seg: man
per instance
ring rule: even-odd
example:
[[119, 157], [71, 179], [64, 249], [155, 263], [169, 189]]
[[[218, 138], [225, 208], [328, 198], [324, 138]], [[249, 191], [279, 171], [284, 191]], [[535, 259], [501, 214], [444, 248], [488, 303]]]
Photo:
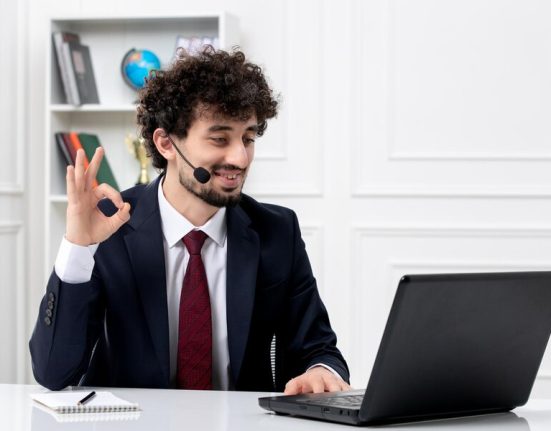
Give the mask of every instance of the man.
[[[38, 382], [53, 390], [76, 384], [103, 386], [280, 391], [294, 393], [348, 390], [348, 368], [336, 346], [336, 339], [316, 287], [294, 212], [285, 208], [260, 203], [241, 193], [254, 154], [255, 138], [264, 134], [268, 120], [277, 114], [277, 103], [259, 67], [246, 61], [243, 52], [227, 53], [208, 48], [196, 56], [181, 56], [168, 71], [155, 73], [140, 94], [138, 120], [148, 153], [162, 174], [148, 186], [137, 186], [120, 194], [104, 183], [94, 189], [93, 183], [104, 152], [99, 148], [85, 171], [83, 151], [78, 152], [75, 165], [67, 168], [68, 207], [66, 231], [30, 343], [34, 375]], [[275, 377], [271, 369], [270, 347], [275, 335], [276, 349]]]

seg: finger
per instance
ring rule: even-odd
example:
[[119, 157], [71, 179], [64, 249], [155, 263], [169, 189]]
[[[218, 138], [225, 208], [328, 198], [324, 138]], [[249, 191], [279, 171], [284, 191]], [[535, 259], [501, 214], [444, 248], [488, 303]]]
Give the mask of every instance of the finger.
[[[92, 239], [92, 243], [99, 243], [104, 241], [117, 231], [120, 227], [130, 219], [130, 203], [124, 203], [122, 207], [114, 214], [112, 216], [108, 217], [102, 214], [102, 218], [103, 220], [98, 229], [95, 230], [95, 233]], [[97, 208], [97, 212], [100, 213], [102, 212]]]
[[103, 183], [94, 189], [94, 194], [98, 201], [104, 198], [110, 199], [117, 208], [120, 209], [123, 207], [124, 203], [121, 194], [117, 191], [111, 186], [105, 183]]
[[341, 384], [340, 383], [341, 389], [341, 391], [349, 391], [353, 390], [353, 388], [343, 380]]
[[285, 395], [295, 395], [301, 393], [302, 387], [299, 381], [299, 379], [295, 378], [293, 379], [292, 379], [286, 384], [284, 392]]
[[124, 203], [122, 207], [112, 216], [109, 219], [113, 231], [117, 230], [125, 223], [130, 219], [130, 203]]
[[85, 185], [84, 180], [85, 162], [84, 164], [85, 156], [84, 151], [81, 149], [77, 150], [75, 165], [75, 179], [76, 191], [82, 191]]
[[323, 378], [319, 377], [316, 376], [315, 378], [310, 381], [310, 392], [317, 393], [321, 393], [325, 392], [325, 384]]
[[342, 386], [339, 381], [340, 380], [333, 376], [330, 377], [326, 378], [325, 377], [324, 382], [325, 390], [329, 392], [337, 392], [342, 390]]
[[[300, 389], [299, 393], [310, 393], [314, 392], [315, 388], [315, 378], [312, 376], [308, 376], [302, 375], [298, 377], [295, 379], [299, 380], [300, 385]], [[318, 386], [322, 388], [323, 388], [323, 383], [322, 383]], [[323, 390], [319, 391], [323, 393]]]
[[97, 147], [93, 157], [89, 164], [88, 168], [85, 172], [86, 178], [86, 189], [92, 189], [93, 184], [100, 166], [104, 153], [103, 147]]
[[75, 175], [74, 166], [71, 165], [67, 166], [66, 181], [66, 182], [68, 202], [70, 203], [74, 203], [77, 201], [75, 181]]

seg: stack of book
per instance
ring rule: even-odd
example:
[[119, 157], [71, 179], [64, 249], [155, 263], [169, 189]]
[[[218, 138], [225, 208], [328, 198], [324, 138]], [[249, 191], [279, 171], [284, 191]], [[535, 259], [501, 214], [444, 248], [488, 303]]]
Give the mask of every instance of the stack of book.
[[61, 79], [67, 103], [77, 106], [84, 104], [95, 103], [99, 103], [99, 99], [93, 70], [89, 47], [80, 43], [79, 35], [74, 33], [58, 31], [52, 35]]
[[[85, 133], [65, 132], [59, 132], [55, 134], [56, 141], [61, 154], [67, 165], [75, 165], [76, 153], [78, 149], [83, 149], [85, 153], [85, 167], [87, 168], [89, 163], [98, 147], [101, 146], [99, 139], [97, 135]], [[106, 183], [113, 187], [115, 190], [119, 191], [119, 187], [108, 162], [105, 153], [103, 158], [94, 183], [94, 187], [102, 183]]]

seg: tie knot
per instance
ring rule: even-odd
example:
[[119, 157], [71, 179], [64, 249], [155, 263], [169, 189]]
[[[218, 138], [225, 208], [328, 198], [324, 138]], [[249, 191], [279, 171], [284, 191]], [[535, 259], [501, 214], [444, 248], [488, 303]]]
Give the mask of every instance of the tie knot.
[[202, 247], [207, 237], [207, 236], [203, 231], [197, 230], [193, 230], [183, 237], [183, 241], [190, 255], [200, 255]]

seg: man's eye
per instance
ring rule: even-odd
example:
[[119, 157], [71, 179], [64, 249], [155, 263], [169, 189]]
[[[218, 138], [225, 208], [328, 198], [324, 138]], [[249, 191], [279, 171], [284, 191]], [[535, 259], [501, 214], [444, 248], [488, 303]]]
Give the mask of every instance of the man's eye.
[[255, 139], [251, 138], [244, 138], [243, 141], [246, 145], [249, 145], [254, 143], [255, 141]]
[[214, 141], [219, 144], [224, 144], [226, 142], [226, 138], [220, 137], [211, 137], [210, 139]]

